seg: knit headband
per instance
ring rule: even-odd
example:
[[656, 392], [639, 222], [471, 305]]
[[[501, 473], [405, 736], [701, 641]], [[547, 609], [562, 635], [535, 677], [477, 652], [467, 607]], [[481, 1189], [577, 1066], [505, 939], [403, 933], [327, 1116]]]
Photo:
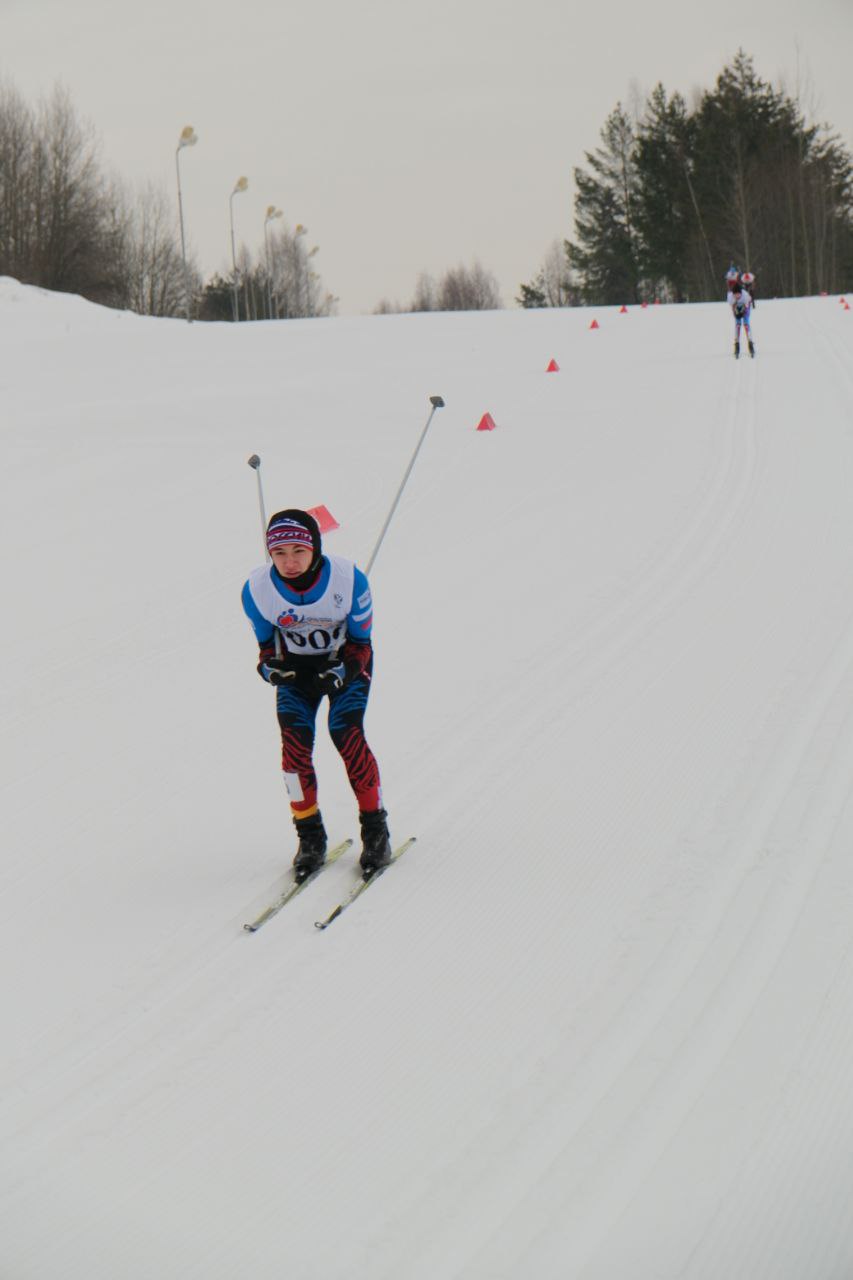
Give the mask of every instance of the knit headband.
[[292, 518], [280, 518], [272, 523], [267, 532], [267, 546], [271, 553], [276, 547], [287, 545], [304, 547], [313, 550], [313, 541], [311, 531], [305, 526]]

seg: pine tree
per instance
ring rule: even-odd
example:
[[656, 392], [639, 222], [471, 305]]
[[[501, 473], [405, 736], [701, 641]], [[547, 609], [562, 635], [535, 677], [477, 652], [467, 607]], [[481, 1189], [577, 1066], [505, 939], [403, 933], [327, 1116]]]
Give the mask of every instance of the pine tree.
[[[634, 224], [639, 244], [638, 255], [642, 274], [649, 283], [649, 292], [669, 294], [679, 302], [689, 295], [689, 262], [697, 231], [702, 244], [706, 245], [704, 229], [693, 186], [691, 172], [692, 127], [684, 99], [677, 92], [669, 100], [662, 84], [658, 84], [650, 96], [637, 136], [636, 161], [638, 188], [634, 204], [635, 214]], [[713, 262], [708, 254], [708, 287], [714, 277]]]
[[583, 301], [607, 304], [636, 300], [639, 276], [634, 218], [638, 184], [633, 125], [621, 105], [617, 104], [601, 131], [602, 146], [585, 155], [591, 173], [579, 168], [575, 169], [576, 194], [575, 207], [577, 242], [567, 244], [568, 262], [577, 271]]
[[[577, 270], [584, 302], [614, 303], [650, 293], [695, 300], [721, 298], [726, 268], [732, 262], [757, 274], [763, 297], [850, 289], [853, 266], [853, 157], [825, 125], [808, 124], [797, 102], [759, 78], [751, 58], [740, 50], [691, 114], [679, 93], [669, 97], [661, 84], [651, 94], [636, 130], [619, 105], [602, 129], [602, 146], [587, 156], [588, 168], [576, 170], [576, 242], [568, 246], [568, 263]], [[522, 305], [540, 304], [544, 282], [538, 276], [522, 290]]]

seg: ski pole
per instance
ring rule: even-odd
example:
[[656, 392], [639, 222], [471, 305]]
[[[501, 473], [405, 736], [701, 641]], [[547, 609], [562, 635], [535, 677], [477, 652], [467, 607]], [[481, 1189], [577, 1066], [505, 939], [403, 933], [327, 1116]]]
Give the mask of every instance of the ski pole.
[[[257, 454], [253, 454], [247, 461], [249, 466], [256, 472], [263, 547], [266, 562], [271, 564], [271, 558], [266, 539], [266, 519], [261, 477], [260, 473], [261, 459]], [[276, 655], [281, 656], [281, 635], [277, 627], [274, 634]]]
[[261, 459], [257, 454], [253, 454], [248, 460], [248, 464], [255, 472], [257, 480], [257, 484], [263, 545], [265, 558], [268, 563], [271, 559], [267, 545], [266, 538], [266, 519], [261, 477], [260, 471]]
[[444, 407], [445, 403], [441, 395], [434, 395], [429, 398], [432, 408], [415, 450], [409, 463], [373, 550], [366, 566], [365, 573], [369, 574], [394, 514], [406, 484], [415, 464], [419, 452], [427, 433], [436, 409]]

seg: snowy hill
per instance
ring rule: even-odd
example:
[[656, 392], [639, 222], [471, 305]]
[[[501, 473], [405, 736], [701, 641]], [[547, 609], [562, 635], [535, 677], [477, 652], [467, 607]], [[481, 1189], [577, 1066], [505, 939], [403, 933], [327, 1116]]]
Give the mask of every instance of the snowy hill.
[[[853, 1274], [853, 954], [853, 319], [836, 297], [760, 304], [754, 319], [758, 359], [735, 363], [724, 305], [387, 317], [232, 326], [148, 320], [26, 288], [0, 280], [3, 631], [2, 1065], [0, 1069], [0, 1274], [10, 1280], [282, 1280], [841, 1280]], [[325, 934], [313, 927], [354, 881], [348, 855], [254, 937], [240, 927], [282, 879], [295, 845], [279, 771], [277, 726], [238, 593], [262, 553], [251, 453], [261, 454], [267, 507], [326, 505], [341, 523], [325, 546], [365, 564], [435, 395], [445, 396], [374, 570], [376, 674], [367, 722], [396, 839], [416, 832], [416, 848]], [[344, 771], [321, 726], [317, 756], [323, 814], [334, 839], [358, 830]], [[488, 410], [497, 430], [474, 430]]]

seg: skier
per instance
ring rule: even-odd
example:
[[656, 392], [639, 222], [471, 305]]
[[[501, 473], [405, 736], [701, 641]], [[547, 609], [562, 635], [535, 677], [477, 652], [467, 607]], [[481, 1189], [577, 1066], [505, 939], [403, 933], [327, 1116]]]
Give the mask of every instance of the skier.
[[727, 293], [730, 293], [734, 284], [740, 282], [740, 276], [739, 269], [732, 263], [726, 274], [725, 281]]
[[366, 576], [349, 559], [323, 555], [319, 525], [308, 512], [294, 508], [275, 513], [268, 522], [266, 540], [272, 563], [258, 568], [249, 576], [242, 593], [243, 608], [254, 629], [259, 648], [258, 673], [277, 690], [277, 714], [282, 738], [282, 768], [299, 842], [293, 865], [296, 881], [302, 881], [324, 863], [328, 841], [317, 799], [317, 780], [312, 761], [316, 715], [324, 696], [329, 698], [328, 730], [341, 756], [358, 803], [362, 837], [361, 868], [365, 880], [391, 860], [391, 848], [377, 762], [365, 738], [363, 724], [372, 675], [372, 599]]
[[756, 295], [756, 280], [754, 274], [749, 271], [745, 271], [740, 277], [741, 284], [748, 290], [751, 298], [751, 307], [753, 310], [757, 306]]
[[731, 308], [735, 321], [735, 329], [734, 352], [735, 358], [739, 358], [740, 352], [740, 338], [742, 325], [747, 336], [749, 355], [754, 358], [755, 350], [751, 335], [750, 320], [751, 297], [748, 291], [738, 282], [734, 282], [727, 296], [727, 301]]

